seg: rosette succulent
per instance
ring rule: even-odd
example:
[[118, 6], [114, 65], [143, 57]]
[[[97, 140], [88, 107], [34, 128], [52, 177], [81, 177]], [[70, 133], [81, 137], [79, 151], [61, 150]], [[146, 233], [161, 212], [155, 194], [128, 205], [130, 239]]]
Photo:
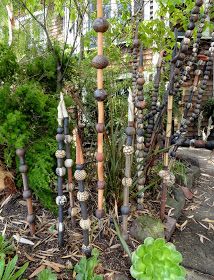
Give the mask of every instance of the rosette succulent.
[[166, 243], [164, 239], [160, 238], [155, 240], [151, 237], [145, 238], [144, 244], [140, 245], [132, 255], [132, 265], [130, 269], [130, 272], [133, 278], [137, 280], [185, 280], [186, 271], [180, 264], [182, 261], [182, 255], [176, 250], [175, 246], [171, 243]]

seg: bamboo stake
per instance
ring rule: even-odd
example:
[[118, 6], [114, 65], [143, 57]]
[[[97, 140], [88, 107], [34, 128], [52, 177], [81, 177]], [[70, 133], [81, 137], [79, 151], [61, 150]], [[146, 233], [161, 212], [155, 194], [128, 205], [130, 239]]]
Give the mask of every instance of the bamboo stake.
[[103, 206], [104, 194], [104, 184], [105, 186], [104, 177], [104, 160], [103, 147], [104, 129], [105, 131], [104, 124], [104, 101], [106, 97], [106, 93], [103, 87], [103, 69], [108, 66], [108, 62], [107, 58], [103, 54], [103, 33], [108, 30], [109, 25], [107, 21], [103, 16], [103, 0], [97, 0], [97, 18], [92, 26], [97, 33], [97, 55], [92, 61], [92, 66], [97, 69], [97, 89], [95, 92], [95, 97], [97, 101], [98, 109], [98, 123], [96, 127], [98, 135], [97, 138], [97, 154], [96, 158], [98, 163], [97, 164], [98, 184], [97, 182], [98, 194], [98, 207], [96, 211], [96, 216], [100, 221], [104, 214]]

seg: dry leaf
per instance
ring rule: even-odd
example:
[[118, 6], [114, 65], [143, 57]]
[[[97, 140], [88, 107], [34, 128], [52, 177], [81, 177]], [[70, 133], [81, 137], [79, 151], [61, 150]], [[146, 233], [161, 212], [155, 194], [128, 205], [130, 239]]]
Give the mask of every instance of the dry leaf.
[[42, 265], [38, 267], [29, 277], [29, 279], [33, 278], [34, 277], [39, 274], [39, 273], [45, 269], [45, 265]]
[[185, 228], [188, 222], [188, 220], [187, 220], [180, 226], [180, 230], [183, 231]]
[[205, 236], [201, 234], [196, 233], [196, 235], [198, 235], [200, 239], [200, 242], [204, 244], [204, 239], [207, 240], [211, 242], [211, 240]]

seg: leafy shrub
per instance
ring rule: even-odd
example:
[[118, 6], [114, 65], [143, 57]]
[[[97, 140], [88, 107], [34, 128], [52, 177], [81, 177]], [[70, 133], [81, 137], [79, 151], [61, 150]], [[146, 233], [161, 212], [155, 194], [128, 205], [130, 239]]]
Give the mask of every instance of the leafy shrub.
[[[0, 144], [4, 146], [4, 161], [7, 166], [14, 168], [19, 165], [18, 160], [16, 161], [17, 165], [14, 164], [15, 152], [16, 149], [22, 147], [27, 149], [27, 163], [29, 166], [29, 177], [30, 185], [45, 207], [55, 209], [55, 204], [53, 198], [53, 192], [51, 188], [51, 182], [56, 179], [54, 174], [55, 164], [55, 158], [54, 153], [56, 149], [55, 133], [55, 129], [57, 125], [56, 121], [57, 111], [57, 103], [54, 96], [45, 94], [40, 85], [36, 82], [33, 81], [11, 87], [7, 84], [0, 88], [0, 102], [1, 106], [0, 115]], [[22, 185], [21, 180], [18, 180], [18, 186]], [[17, 176], [21, 179], [20, 175]]]
[[18, 260], [18, 256], [16, 255], [13, 259], [7, 262], [5, 262], [5, 258], [3, 256], [0, 260], [0, 280], [12, 280], [21, 279], [19, 278], [23, 275], [27, 268], [29, 264], [27, 263], [26, 263], [19, 269], [16, 268], [16, 265]]
[[43, 271], [39, 273], [37, 279], [40, 280], [57, 280], [57, 277], [55, 273], [54, 273], [49, 269], [44, 269]]
[[139, 280], [185, 280], [186, 273], [184, 268], [180, 264], [182, 261], [182, 256], [176, 249], [174, 245], [170, 243], [166, 243], [164, 239], [160, 238], [155, 240], [150, 237], [145, 239], [144, 244], [140, 245], [137, 249], [132, 255], [132, 265], [130, 269], [131, 274], [134, 279]]
[[0, 257], [5, 257], [7, 255], [13, 254], [14, 250], [14, 248], [9, 241], [6, 240], [3, 235], [0, 235]]
[[76, 280], [103, 280], [103, 276], [102, 275], [98, 275], [95, 273], [95, 269], [99, 262], [98, 259], [99, 253], [97, 249], [93, 249], [92, 252], [92, 257], [89, 258], [83, 257], [78, 264], [75, 265], [74, 270], [77, 273]]
[[4, 82], [6, 81], [12, 77], [18, 69], [18, 65], [15, 54], [13, 52], [8, 46], [1, 44], [0, 45], [0, 84], [2, 80]]
[[214, 119], [214, 98], [211, 98], [207, 100], [203, 107], [203, 113], [206, 118], [209, 118], [211, 115]]

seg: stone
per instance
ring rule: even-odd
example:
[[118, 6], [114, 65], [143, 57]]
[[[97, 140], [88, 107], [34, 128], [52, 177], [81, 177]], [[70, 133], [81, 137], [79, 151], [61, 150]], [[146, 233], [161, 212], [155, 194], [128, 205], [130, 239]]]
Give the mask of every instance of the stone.
[[168, 242], [171, 238], [171, 237], [175, 230], [176, 226], [177, 220], [169, 216], [167, 216], [167, 219], [165, 223], [165, 237]]
[[183, 208], [184, 208], [185, 204], [185, 197], [182, 190], [179, 188], [174, 188], [173, 190], [174, 198], [168, 197], [167, 199], [167, 203], [166, 203], [168, 207], [174, 208], [173, 213], [172, 211], [173, 217], [173, 218], [177, 219], [181, 216]]
[[160, 238], [164, 238], [164, 226], [162, 222], [158, 219], [147, 215], [144, 215], [137, 218], [133, 221], [130, 229], [130, 233], [134, 238], [140, 242], [143, 242], [147, 237]]
[[213, 280], [213, 276], [201, 273], [194, 270], [186, 269], [187, 273], [187, 280]]

